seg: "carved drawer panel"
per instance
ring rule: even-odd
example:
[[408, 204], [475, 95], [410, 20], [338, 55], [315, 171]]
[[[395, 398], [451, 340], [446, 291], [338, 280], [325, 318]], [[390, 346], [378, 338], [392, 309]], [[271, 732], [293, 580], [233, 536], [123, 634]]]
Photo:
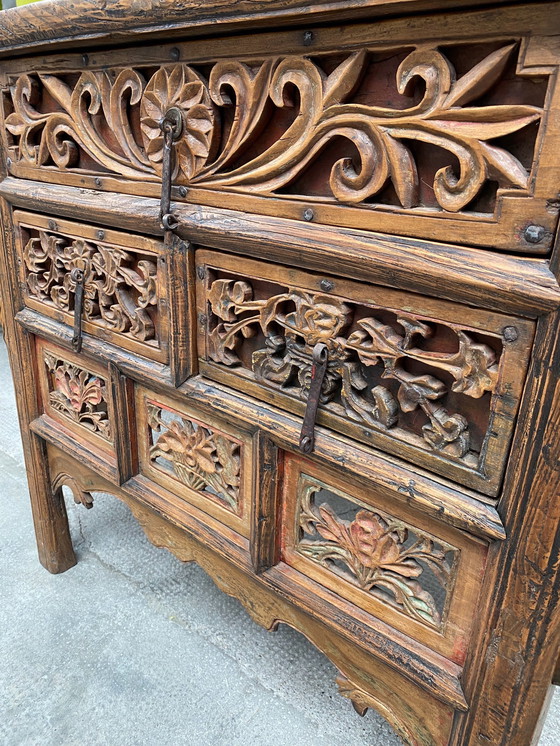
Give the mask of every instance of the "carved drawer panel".
[[237, 258], [200, 249], [197, 253], [197, 288], [200, 370], [204, 375], [301, 414], [309, 392], [313, 350], [317, 342], [327, 345], [328, 362], [317, 422], [401, 456], [492, 496], [498, 492], [523, 383], [533, 334], [532, 322], [406, 293], [245, 260], [241, 275]]
[[464, 658], [482, 579], [488, 548], [486, 543], [442, 524], [435, 524], [398, 501], [389, 499], [372, 483], [353, 482], [351, 477], [341, 477], [325, 467], [301, 457], [285, 454], [282, 495], [282, 560], [362, 609], [461, 664]]
[[252, 437], [246, 426], [223, 422], [218, 418], [209, 420], [208, 416], [186, 403], [179, 405], [173, 400], [138, 387], [136, 398], [136, 410], [141, 474], [243, 534], [248, 536], [252, 487]]
[[160, 242], [143, 237], [23, 212], [14, 212], [20, 269], [20, 275], [25, 305], [66, 324], [73, 325], [77, 284], [72, 270], [81, 270], [84, 274], [84, 296], [82, 323], [84, 332], [106, 339], [126, 349], [165, 363], [168, 357], [168, 327], [166, 274], [161, 263], [163, 246]]
[[97, 448], [113, 451], [116, 435], [113, 409], [112, 392], [109, 370], [83, 355], [77, 356], [66, 350], [37, 339], [37, 362], [41, 396], [44, 412], [50, 418], [75, 433], [79, 442], [88, 443]]
[[[111, 190], [158, 195], [163, 146], [159, 122], [168, 107], [179, 107], [184, 117], [183, 133], [177, 144], [177, 183], [190, 187], [189, 201], [221, 207], [225, 204], [239, 210], [300, 218], [312, 203], [319, 222], [443, 240], [540, 253], [548, 251], [557, 218], [557, 167], [552, 167], [558, 125], [557, 60], [549, 51], [550, 18], [557, 10], [536, 6], [530, 29], [513, 9], [475, 15], [454, 25], [451, 39], [447, 16], [409, 19], [406, 30], [397, 19], [343, 29], [334, 42], [332, 33], [313, 31], [312, 55], [303, 33], [254, 34], [240, 42], [215, 42], [218, 58], [209, 57], [207, 44], [194, 41], [152, 48], [147, 61], [145, 48], [103, 51], [88, 55], [88, 69], [78, 74], [82, 55], [10, 62], [5, 66], [4, 93], [5, 142], [13, 175]], [[484, 40], [472, 40], [472, 28], [484, 28]]]

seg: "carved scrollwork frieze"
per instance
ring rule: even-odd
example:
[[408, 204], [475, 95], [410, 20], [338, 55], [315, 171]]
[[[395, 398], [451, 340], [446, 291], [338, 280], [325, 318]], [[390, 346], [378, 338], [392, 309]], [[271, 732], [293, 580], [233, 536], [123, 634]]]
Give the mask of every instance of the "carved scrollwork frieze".
[[[423, 46], [393, 51], [400, 64], [388, 72], [380, 56], [365, 47], [333, 62], [329, 55], [274, 57], [249, 61], [224, 59], [198, 69], [196, 64], [178, 63], [156, 67], [141, 66], [84, 71], [78, 76], [52, 72], [25, 73], [12, 80], [5, 102], [5, 123], [12, 160], [32, 167], [62, 170], [96, 170], [134, 180], [158, 180], [163, 148], [159, 122], [169, 106], [178, 107], [183, 114], [183, 133], [177, 144], [174, 179], [181, 184], [211, 189], [280, 197], [295, 193], [308, 198], [318, 194], [329, 202], [386, 204], [403, 211], [418, 207], [453, 213], [468, 209], [489, 183], [524, 196], [530, 192], [530, 172], [534, 153], [521, 153], [504, 139], [539, 122], [544, 109], [532, 101], [511, 103], [500, 87], [507, 74], [515, 76], [516, 42], [490, 45], [485, 53], [458, 74], [449, 48]], [[419, 146], [438, 150], [436, 171], [427, 172]], [[315, 165], [334, 147], [340, 153], [323, 166]], [[480, 203], [475, 210], [494, 213], [494, 205]], [[319, 178], [325, 181], [319, 192], [308, 186]]]

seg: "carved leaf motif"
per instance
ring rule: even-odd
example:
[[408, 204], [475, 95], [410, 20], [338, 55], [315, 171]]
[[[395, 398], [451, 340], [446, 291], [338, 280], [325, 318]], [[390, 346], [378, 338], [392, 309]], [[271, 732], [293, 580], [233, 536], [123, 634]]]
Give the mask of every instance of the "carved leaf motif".
[[500, 78], [510, 57], [512, 52], [516, 45], [512, 44], [497, 50], [489, 55], [474, 67], [454, 84], [450, 93], [444, 103], [445, 108], [458, 107], [470, 102], [487, 92]]
[[443, 382], [430, 375], [426, 375], [409, 379], [406, 384], [401, 385], [397, 394], [399, 403], [402, 411], [407, 412], [413, 411], [425, 400], [432, 401], [437, 400], [445, 394], [446, 388]]
[[360, 50], [352, 54], [345, 60], [337, 66], [335, 70], [324, 80], [323, 108], [326, 109], [331, 106], [340, 103], [350, 96], [356, 87], [362, 75], [366, 58], [366, 54], [365, 50]]
[[54, 98], [67, 114], [71, 114], [72, 110], [72, 89], [54, 75], [43, 74], [38, 76], [41, 82], [53, 98]]

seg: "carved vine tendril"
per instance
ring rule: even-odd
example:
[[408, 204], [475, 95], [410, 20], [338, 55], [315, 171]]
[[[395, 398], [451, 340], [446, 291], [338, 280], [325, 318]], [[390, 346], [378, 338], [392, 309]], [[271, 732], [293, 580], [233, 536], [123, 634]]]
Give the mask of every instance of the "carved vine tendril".
[[[340, 158], [332, 166], [329, 182], [333, 197], [340, 202], [359, 203], [380, 193], [390, 180], [402, 207], [408, 209], [420, 204], [419, 175], [410, 142], [422, 141], [448, 152], [456, 164], [438, 169], [432, 182], [436, 201], [443, 210], [457, 212], [469, 205], [489, 178], [504, 188], [528, 190], [528, 172], [512, 153], [490, 142], [523, 128], [540, 118], [543, 110], [532, 105], [510, 104], [478, 105], [474, 103], [500, 79], [516, 45], [511, 43], [491, 53], [458, 79], [450, 61], [438, 49], [420, 48], [409, 53], [397, 69], [395, 85], [399, 94], [408, 95], [424, 86], [421, 101], [407, 108], [385, 108], [351, 101], [369, 65], [367, 50], [355, 51], [327, 75], [317, 63], [305, 57], [271, 58], [253, 67], [241, 61], [225, 60], [213, 64], [208, 81], [190, 65], [163, 66], [146, 80], [142, 72], [134, 69], [84, 72], [73, 86], [56, 74], [24, 74], [10, 88], [12, 108], [5, 121], [17, 159], [38, 166], [50, 165], [62, 169], [77, 167], [81, 150], [107, 171], [133, 179], [153, 179], [161, 172], [162, 140], [159, 121], [169, 106], [179, 107], [184, 117], [183, 136], [178, 140], [175, 178], [182, 184], [271, 195], [295, 180], [335, 136], [351, 142], [357, 156]], [[295, 116], [285, 131], [259, 153], [247, 156], [250, 146], [280, 109], [293, 109]], [[58, 111], [43, 106], [46, 97], [55, 101]], [[139, 131], [133, 124], [139, 118]]]

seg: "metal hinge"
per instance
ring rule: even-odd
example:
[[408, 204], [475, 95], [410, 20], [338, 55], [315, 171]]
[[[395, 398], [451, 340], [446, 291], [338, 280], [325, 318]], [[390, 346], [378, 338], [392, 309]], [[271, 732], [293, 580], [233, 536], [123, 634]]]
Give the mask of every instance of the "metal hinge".
[[70, 277], [75, 284], [73, 337], [72, 340], [72, 347], [77, 353], [81, 352], [82, 346], [82, 320], [84, 300], [84, 286], [85, 274], [83, 270], [75, 267], [71, 272]]
[[328, 347], [323, 343], [318, 343], [313, 347], [311, 377], [308, 399], [300, 436], [299, 445], [301, 450], [307, 454], [312, 452], [314, 448], [315, 436], [315, 422], [324, 378], [327, 370], [328, 358]]
[[178, 226], [179, 222], [174, 214], [170, 211], [171, 207], [171, 197], [172, 181], [174, 166], [174, 154], [173, 143], [177, 141], [182, 134], [183, 126], [183, 120], [181, 112], [177, 107], [170, 107], [160, 122], [160, 127], [163, 134], [162, 179], [162, 186], [160, 208], [160, 217], [162, 228], [167, 232], [173, 232]]

